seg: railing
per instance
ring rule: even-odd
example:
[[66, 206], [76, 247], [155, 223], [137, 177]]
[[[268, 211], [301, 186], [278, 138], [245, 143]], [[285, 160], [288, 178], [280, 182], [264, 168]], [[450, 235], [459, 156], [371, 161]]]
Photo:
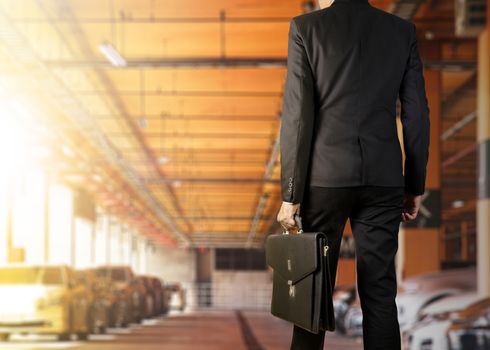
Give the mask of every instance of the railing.
[[272, 293], [272, 284], [263, 284], [214, 283], [183, 283], [182, 285], [186, 291], [186, 295], [187, 307], [192, 309], [201, 308], [224, 309], [238, 309], [269, 310]]

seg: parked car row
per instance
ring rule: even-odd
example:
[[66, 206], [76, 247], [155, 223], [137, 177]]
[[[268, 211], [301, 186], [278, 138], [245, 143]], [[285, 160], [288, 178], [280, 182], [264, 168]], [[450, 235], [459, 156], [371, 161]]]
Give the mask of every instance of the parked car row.
[[[472, 268], [463, 268], [425, 274], [408, 279], [401, 285], [397, 294], [398, 320], [405, 350], [490, 350], [490, 298], [482, 297], [476, 293], [476, 270]], [[362, 312], [355, 285], [347, 286], [337, 286], [334, 295], [334, 303], [337, 332], [350, 336], [362, 336]]]
[[76, 334], [78, 339], [85, 340], [89, 334], [97, 334], [106, 332], [107, 328], [128, 326], [132, 323], [139, 323], [144, 319], [167, 314], [175, 291], [180, 292], [179, 288], [175, 289], [175, 285], [165, 286], [158, 277], [135, 275], [129, 266], [104, 266], [80, 270], [74, 270], [67, 266], [57, 265], [55, 266], [9, 266], [0, 268], [0, 340], [6, 341], [11, 334], [56, 334], [60, 340], [70, 340], [72, 334]]
[[431, 304], [421, 311], [419, 321], [410, 329], [403, 333], [404, 344], [407, 349], [419, 349], [436, 350], [440, 349], [461, 350], [486, 350], [490, 349], [490, 298], [480, 296], [475, 291], [462, 293], [445, 298]]

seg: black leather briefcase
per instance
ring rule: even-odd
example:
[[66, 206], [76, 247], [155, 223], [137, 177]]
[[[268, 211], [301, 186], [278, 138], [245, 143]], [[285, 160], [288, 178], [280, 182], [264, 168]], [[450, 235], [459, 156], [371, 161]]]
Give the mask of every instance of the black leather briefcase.
[[335, 319], [333, 307], [332, 290], [328, 257], [329, 251], [327, 237], [323, 232], [303, 233], [300, 216], [295, 216], [299, 229], [298, 234], [290, 234], [286, 231], [282, 234], [274, 234], [267, 237], [266, 244], [266, 257], [267, 263], [273, 270], [273, 285], [271, 305], [271, 313], [275, 316], [293, 323], [302, 328], [316, 334], [321, 330], [328, 331], [335, 331]]

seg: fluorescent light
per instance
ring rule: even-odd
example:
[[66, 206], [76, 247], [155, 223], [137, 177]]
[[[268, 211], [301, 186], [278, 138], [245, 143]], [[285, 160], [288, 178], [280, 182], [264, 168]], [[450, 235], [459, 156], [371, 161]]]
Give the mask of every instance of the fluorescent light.
[[79, 174], [70, 174], [65, 176], [66, 179], [72, 182], [76, 182], [77, 183], [81, 182], [85, 180], [85, 177], [83, 175]]
[[106, 42], [104, 43], [103, 43], [98, 46], [100, 51], [111, 64], [116, 67], [125, 67], [127, 64], [127, 62], [112, 44]]
[[174, 180], [173, 182], [173, 186], [176, 187], [180, 187], [182, 184], [183, 183], [179, 180]]
[[143, 117], [138, 118], [138, 123], [141, 129], [142, 128], [146, 128], [147, 126], [147, 122], [146, 118], [142, 116]]
[[161, 156], [158, 158], [159, 164], [165, 164], [169, 162], [169, 157], [164, 155], [162, 156]]
[[454, 200], [452, 203], [452, 207], [455, 208], [460, 208], [464, 206], [465, 202], [462, 200]]
[[68, 157], [70, 158], [74, 158], [75, 157], [75, 153], [74, 152], [70, 147], [66, 145], [62, 145], [61, 149], [63, 154]]

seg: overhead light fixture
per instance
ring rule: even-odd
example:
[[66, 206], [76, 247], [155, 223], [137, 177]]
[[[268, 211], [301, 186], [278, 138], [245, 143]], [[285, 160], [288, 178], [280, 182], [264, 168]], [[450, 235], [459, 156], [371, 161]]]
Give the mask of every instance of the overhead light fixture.
[[81, 182], [85, 180], [85, 176], [84, 176], [80, 174], [70, 174], [65, 176], [66, 180], [77, 183]]
[[112, 44], [105, 42], [101, 44], [98, 47], [100, 51], [111, 64], [116, 67], [123, 67], [127, 66], [127, 62]]
[[428, 40], [433, 40], [435, 36], [434, 32], [429, 30], [428, 29], [425, 33], [425, 39]]
[[159, 164], [165, 164], [169, 162], [169, 157], [165, 155], [161, 156], [158, 159]]
[[142, 128], [146, 128], [147, 126], [147, 121], [145, 117], [143, 116], [142, 116], [138, 118], [138, 123], [141, 129]]
[[75, 153], [74, 152], [70, 147], [66, 145], [62, 145], [61, 149], [63, 154], [68, 157], [70, 158], [74, 158], [75, 157]]
[[174, 180], [173, 182], [173, 186], [176, 187], [180, 187], [182, 184], [183, 183], [179, 180]]
[[462, 200], [454, 200], [452, 203], [452, 207], [455, 208], [460, 208], [464, 206], [465, 202]]

